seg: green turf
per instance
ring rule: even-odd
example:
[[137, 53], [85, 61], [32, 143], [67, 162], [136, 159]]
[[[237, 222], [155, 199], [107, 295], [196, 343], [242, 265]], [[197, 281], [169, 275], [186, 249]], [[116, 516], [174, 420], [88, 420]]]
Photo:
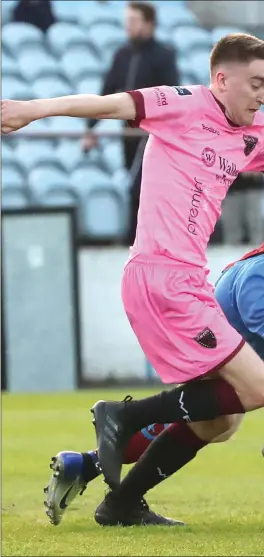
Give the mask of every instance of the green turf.
[[[121, 399], [126, 393], [120, 391], [100, 391], [80, 392], [64, 395], [4, 395], [2, 401], [3, 412], [2, 467], [2, 556], [21, 556], [89, 556], [143, 556], [158, 555], [162, 556], [215, 555], [259, 556], [264, 554], [263, 498], [264, 490], [263, 476], [264, 462], [261, 456], [261, 447], [263, 440], [264, 410], [247, 415], [238, 434], [228, 443], [208, 447], [187, 467], [149, 493], [148, 501], [154, 509], [169, 516], [185, 520], [189, 524], [186, 529], [159, 527], [101, 528], [94, 522], [93, 513], [103, 496], [105, 486], [100, 478], [92, 483], [82, 497], [77, 498], [67, 512], [61, 525], [56, 527], [50, 525], [44, 511], [44, 499], [43, 488], [48, 482], [50, 457], [61, 449], [86, 450], [95, 446], [95, 436], [88, 409], [95, 400], [105, 397]], [[145, 396], [151, 391], [138, 391], [130, 393], [138, 397]]]

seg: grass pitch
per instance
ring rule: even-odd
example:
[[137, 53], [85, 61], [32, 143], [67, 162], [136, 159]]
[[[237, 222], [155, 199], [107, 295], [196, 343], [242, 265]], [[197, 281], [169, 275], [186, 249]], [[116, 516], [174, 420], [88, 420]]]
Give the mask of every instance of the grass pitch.
[[[47, 483], [50, 472], [49, 467], [50, 457], [64, 449], [85, 451], [95, 447], [95, 435], [89, 411], [90, 406], [99, 398], [121, 399], [127, 391], [82, 391], [71, 394], [31, 395], [15, 395], [5, 394], [2, 398], [2, 556], [168, 556], [264, 556], [264, 527], [263, 514], [264, 484], [263, 480], [264, 466], [261, 450], [263, 441], [264, 410], [247, 415], [239, 432], [227, 443], [207, 447], [184, 469], [149, 493], [147, 499], [153, 509], [168, 516], [183, 519], [189, 525], [184, 529], [160, 527], [101, 528], [94, 522], [93, 512], [104, 496], [105, 485], [99, 477], [89, 486], [83, 496], [77, 498], [67, 512], [60, 526], [55, 527], [49, 524], [43, 505], [44, 497], [43, 488]], [[154, 391], [136, 391], [130, 393], [139, 398], [146, 396]]]

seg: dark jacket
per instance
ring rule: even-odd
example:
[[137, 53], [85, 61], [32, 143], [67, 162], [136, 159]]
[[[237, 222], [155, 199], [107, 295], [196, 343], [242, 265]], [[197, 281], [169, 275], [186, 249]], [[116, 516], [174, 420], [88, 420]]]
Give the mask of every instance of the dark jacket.
[[[179, 84], [179, 76], [176, 64], [174, 51], [152, 38], [136, 44], [130, 42], [126, 44], [117, 51], [114, 57], [112, 65], [105, 78], [101, 94], [103, 95], [112, 94], [129, 90], [164, 85], [175, 85]], [[139, 138], [126, 138], [124, 141], [124, 150], [126, 167], [130, 168], [133, 162], [134, 158], [139, 142]], [[89, 127], [93, 127], [98, 120], [89, 120]]]
[[14, 9], [13, 16], [13, 20], [17, 22], [25, 22], [34, 25], [40, 29], [44, 32], [55, 22], [55, 18], [52, 11], [52, 6], [50, 0], [20, 0]]

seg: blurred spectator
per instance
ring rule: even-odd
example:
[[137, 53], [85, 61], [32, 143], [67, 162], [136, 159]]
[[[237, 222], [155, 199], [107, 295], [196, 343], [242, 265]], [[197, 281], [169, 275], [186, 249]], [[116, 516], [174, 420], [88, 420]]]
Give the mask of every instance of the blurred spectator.
[[257, 245], [263, 242], [264, 236], [264, 219], [261, 201], [262, 196], [264, 193], [264, 178], [262, 173], [246, 172], [239, 175], [232, 185], [226, 198], [223, 204], [222, 219], [222, 224], [223, 238], [224, 242], [230, 245], [237, 245], [242, 243], [244, 239], [246, 230], [249, 243], [253, 245]]
[[[112, 64], [103, 84], [102, 94], [106, 95], [133, 89], [164, 85], [175, 85], [180, 82], [177, 70], [174, 51], [156, 40], [154, 35], [157, 22], [155, 7], [143, 2], [130, 2], [126, 8], [125, 19], [125, 27], [129, 41], [116, 52]], [[130, 218], [128, 236], [125, 241], [126, 245], [130, 245], [134, 242], [137, 220], [141, 180], [141, 168], [142, 158], [146, 142], [146, 138], [124, 138], [124, 150], [125, 164], [131, 175], [130, 204]], [[83, 139], [83, 149], [86, 151], [95, 146], [95, 142], [88, 133]], [[87, 125], [91, 128], [96, 124], [97, 120], [91, 120]]]
[[14, 14], [13, 19], [17, 22], [24, 22], [29, 23], [39, 28], [44, 32], [55, 22], [55, 18], [52, 12], [52, 6], [50, 0], [20, 0], [17, 4], [14, 9]]

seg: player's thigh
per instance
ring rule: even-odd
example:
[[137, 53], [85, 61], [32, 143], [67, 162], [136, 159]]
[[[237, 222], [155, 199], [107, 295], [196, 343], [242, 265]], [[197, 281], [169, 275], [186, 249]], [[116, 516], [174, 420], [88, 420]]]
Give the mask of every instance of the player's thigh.
[[222, 442], [228, 440], [238, 428], [242, 420], [243, 415], [233, 415], [231, 416], [222, 416], [216, 419], [207, 421], [196, 422], [188, 425], [201, 440], [211, 443]]
[[183, 383], [204, 376], [213, 370], [221, 368], [227, 360], [231, 358], [244, 342], [241, 336], [230, 326], [214, 296], [213, 289], [207, 282], [205, 272], [201, 270], [181, 268], [165, 268], [138, 264], [132, 262], [126, 269], [122, 286], [122, 295], [125, 309], [132, 327], [145, 354], [164, 383]]
[[251, 348], [249, 344], [245, 343], [239, 352], [222, 367], [219, 371], [219, 375], [232, 385], [236, 391], [246, 411], [264, 407], [264, 363], [255, 351]]

